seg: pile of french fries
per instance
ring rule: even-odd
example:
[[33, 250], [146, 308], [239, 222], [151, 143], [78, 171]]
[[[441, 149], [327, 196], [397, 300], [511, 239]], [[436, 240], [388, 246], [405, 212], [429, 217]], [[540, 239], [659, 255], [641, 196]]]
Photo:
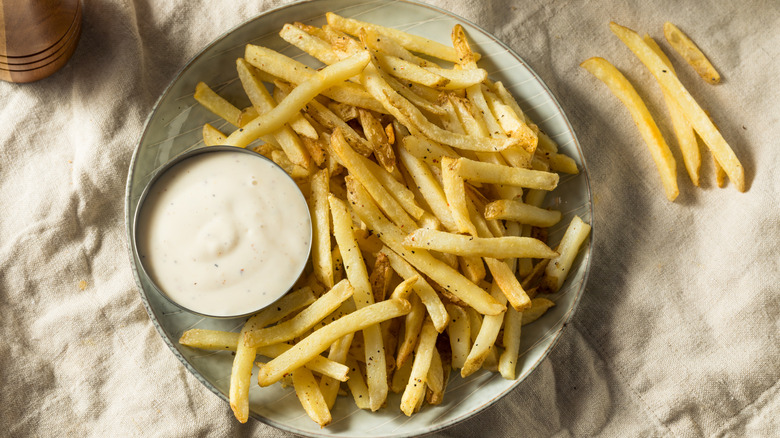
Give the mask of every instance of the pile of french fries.
[[293, 386], [307, 414], [322, 427], [332, 422], [330, 411], [339, 394], [350, 395], [359, 408], [375, 411], [384, 406], [389, 392], [402, 393], [400, 409], [410, 416], [426, 403], [440, 404], [452, 369], [459, 369], [463, 378], [483, 368], [499, 372], [505, 379], [514, 379], [522, 326], [539, 318], [554, 302], [537, 294], [559, 291], [591, 227], [575, 216], [555, 250], [546, 244], [546, 229], [562, 220], [562, 212], [543, 208], [546, 193], [556, 188], [560, 173], [578, 173], [576, 163], [530, 121], [504, 86], [487, 78], [460, 25], [453, 28], [451, 47], [414, 35], [328, 13], [326, 25], [320, 28], [299, 23], [285, 24], [279, 36], [325, 64], [319, 71], [267, 48], [247, 45], [244, 58], [236, 60], [237, 74], [252, 105], [241, 110], [200, 82], [194, 96], [202, 105], [236, 128], [228, 134], [207, 123], [203, 129], [204, 144], [252, 147], [284, 168], [307, 194], [313, 226], [312, 264], [294, 289], [276, 303], [249, 318], [240, 333], [195, 329], [184, 332], [179, 343], [198, 349], [235, 351], [229, 393], [231, 407], [238, 421], [247, 422], [249, 412], [248, 394], [253, 366], [259, 365], [258, 382], [262, 388], [277, 383]]
[[[618, 36], [652, 73], [660, 85], [687, 172], [694, 186], [699, 186], [701, 159], [697, 136], [702, 139], [711, 152], [716, 173], [716, 182], [719, 187], [724, 187], [727, 176], [739, 191], [746, 191], [744, 169], [733, 151], [710, 118], [679, 80], [669, 59], [649, 34], [641, 38], [635, 31], [612, 22], [609, 29]], [[594, 57], [583, 62], [581, 66], [605, 83], [615, 96], [619, 98], [628, 109], [657, 166], [666, 196], [672, 202], [679, 194], [676, 172], [676, 160], [643, 100], [622, 73], [604, 58]], [[689, 38], [672, 23], [667, 22], [664, 26], [664, 35], [674, 50], [688, 62], [704, 80], [711, 84], [718, 84], [721, 76], [693, 41]]]

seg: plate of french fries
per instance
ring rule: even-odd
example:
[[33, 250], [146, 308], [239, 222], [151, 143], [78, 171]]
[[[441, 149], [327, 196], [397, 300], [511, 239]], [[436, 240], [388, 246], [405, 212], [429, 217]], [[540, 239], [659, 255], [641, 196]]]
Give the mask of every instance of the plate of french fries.
[[218, 145], [248, 147], [276, 162], [294, 178], [308, 200], [314, 232], [310, 265], [293, 289], [273, 305], [246, 319], [207, 318], [177, 308], [156, 291], [133, 255], [133, 267], [146, 309], [163, 339], [188, 370], [230, 406], [231, 415], [243, 423], [251, 417], [296, 434], [315, 436], [408, 436], [432, 432], [471, 417], [516, 388], [551, 350], [583, 293], [590, 265], [592, 204], [586, 170], [579, 145], [562, 109], [541, 79], [513, 51], [484, 30], [448, 12], [421, 3], [381, 0], [363, 2], [325, 0], [292, 4], [269, 11], [221, 36], [189, 62], [156, 103], [132, 161], [128, 183], [126, 212], [129, 231], [142, 190], [156, 170], [184, 151]]

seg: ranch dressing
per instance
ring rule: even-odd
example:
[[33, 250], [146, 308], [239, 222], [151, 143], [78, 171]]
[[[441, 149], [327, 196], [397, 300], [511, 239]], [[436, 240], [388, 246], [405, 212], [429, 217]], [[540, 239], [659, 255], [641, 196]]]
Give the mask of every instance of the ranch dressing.
[[196, 154], [172, 166], [153, 183], [141, 208], [136, 233], [136, 239], [139, 257], [146, 271], [161, 291], [176, 303], [195, 312], [212, 316], [234, 316], [248, 314], [269, 305], [287, 292], [299, 277], [309, 256], [311, 241], [311, 220], [306, 202], [293, 180], [279, 167], [260, 156], [239, 151], [222, 151]]

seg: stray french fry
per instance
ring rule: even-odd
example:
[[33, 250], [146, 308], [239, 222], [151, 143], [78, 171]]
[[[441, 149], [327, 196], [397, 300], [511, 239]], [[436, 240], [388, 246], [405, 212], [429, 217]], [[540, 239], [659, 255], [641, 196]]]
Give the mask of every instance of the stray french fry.
[[[701, 159], [698, 142], [693, 128], [686, 118], [679, 106], [667, 90], [662, 88], [665, 103], [667, 107], [678, 144], [682, 153], [684, 163], [687, 171], [692, 182], [695, 186], [699, 186], [699, 174]], [[654, 40], [646, 34], [643, 39], [664, 62], [672, 73], [676, 73], [669, 59]]]
[[714, 85], [720, 83], [720, 75], [708, 59], [694, 42], [676, 26], [669, 22], [665, 22], [663, 27], [665, 38], [676, 52], [707, 82]]
[[604, 59], [595, 57], [582, 62], [581, 66], [607, 85], [614, 95], [620, 99], [629, 111], [657, 166], [667, 198], [672, 202], [680, 194], [677, 184], [676, 163], [670, 150], [654, 120], [650, 114], [644, 102], [630, 83], [614, 66]]

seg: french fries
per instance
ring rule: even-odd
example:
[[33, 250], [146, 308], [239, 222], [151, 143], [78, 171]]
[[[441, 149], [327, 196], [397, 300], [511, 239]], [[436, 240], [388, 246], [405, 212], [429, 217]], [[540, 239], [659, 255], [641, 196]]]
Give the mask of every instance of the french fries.
[[[637, 57], [656, 79], [661, 89], [682, 154], [686, 170], [694, 186], [699, 186], [699, 174], [701, 159], [696, 134], [702, 139], [712, 153], [718, 186], [723, 187], [727, 175], [739, 192], [744, 192], [746, 188], [744, 169], [736, 155], [713, 122], [680, 81], [670, 61], [655, 41], [647, 35], [643, 38], [633, 30], [611, 21], [610, 29]], [[602, 58], [594, 57], [583, 62], [581, 66], [603, 81], [628, 108], [657, 165], [667, 198], [672, 201], [680, 194], [677, 187], [675, 163], [663, 137], [642, 100], [625, 77], [607, 61]], [[666, 22], [663, 29], [665, 37], [674, 50], [690, 64], [704, 80], [712, 84], [720, 83], [720, 75], [701, 51], [680, 29], [670, 22]], [[557, 163], [553, 160], [539, 158], [536, 162], [542, 165], [554, 166], [560, 170], [562, 162]]]
[[712, 122], [709, 117], [675, 75], [670, 72], [664, 62], [640, 36], [632, 30], [614, 23], [610, 23], [610, 29], [623, 41], [648, 69], [679, 106], [699, 136], [706, 144], [719, 164], [724, 170], [739, 192], [746, 191], [744, 168], [732, 149]]
[[[556, 144], [531, 121], [501, 83], [489, 80], [461, 27], [453, 29], [453, 48], [403, 32], [330, 14], [322, 29], [301, 23], [284, 24], [279, 36], [326, 65], [318, 70], [272, 50], [250, 44], [236, 64], [237, 75], [251, 106], [241, 110], [202, 83], [196, 87], [196, 100], [227, 123], [203, 125], [204, 145], [229, 144], [252, 148], [273, 160], [295, 178], [307, 198], [313, 223], [312, 262], [298, 282], [299, 288], [247, 320], [240, 333], [195, 329], [183, 333], [180, 344], [208, 350], [235, 352], [230, 391], [231, 406], [238, 421], [246, 421], [249, 413], [248, 390], [253, 367], [258, 366], [257, 382], [262, 388], [276, 383], [293, 388], [307, 415], [322, 428], [334, 420], [331, 413], [341, 393], [348, 392], [360, 410], [398, 409], [410, 416], [425, 404], [446, 403], [446, 384], [453, 368], [466, 377], [480, 370], [499, 371], [504, 378], [514, 379], [524, 315], [541, 316], [550, 306], [533, 295], [541, 286], [562, 283], [587, 231], [561, 243], [557, 252], [531, 232], [531, 227], [549, 227], [561, 220], [562, 213], [542, 208], [543, 193], [557, 188], [560, 172], [577, 173], [577, 163], [559, 152]], [[386, 406], [389, 391], [402, 392], [400, 406]], [[518, 259], [526, 266], [523, 282], [518, 278]], [[455, 67], [438, 63], [437, 59], [455, 63]], [[557, 271], [545, 271], [554, 260]]]

